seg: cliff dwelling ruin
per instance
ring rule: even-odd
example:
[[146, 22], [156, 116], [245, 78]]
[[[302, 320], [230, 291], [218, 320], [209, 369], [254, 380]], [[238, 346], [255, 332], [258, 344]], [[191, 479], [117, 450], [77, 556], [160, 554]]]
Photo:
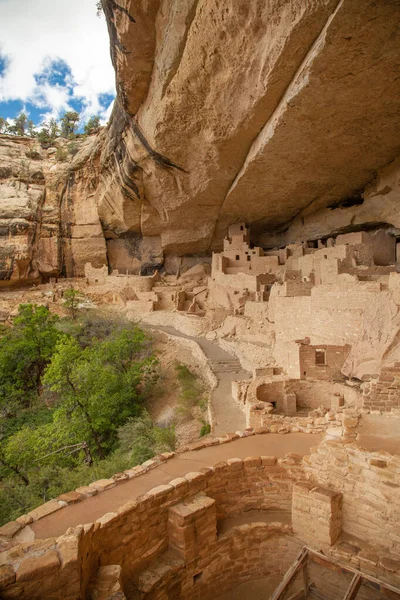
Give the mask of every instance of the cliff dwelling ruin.
[[[60, 162], [55, 154], [68, 143], [61, 138], [46, 148], [35, 138], [0, 133], [0, 335], [16, 327], [20, 305], [32, 304], [63, 320], [69, 307], [75, 312], [63, 334], [73, 337], [81, 314], [119, 316], [158, 341], [158, 360], [170, 368], [178, 358], [201, 381], [201, 432], [189, 430], [172, 451], [157, 451], [147, 460], [53, 496], [44, 494], [44, 501], [0, 526], [0, 600], [252, 600], [257, 597], [273, 600], [400, 600], [400, 3], [396, 1], [325, 0], [288, 2], [179, 0], [102, 0], [117, 83], [117, 96], [110, 124], [76, 140], [77, 152]], [[165, 376], [158, 390], [159, 412], [146, 405], [157, 427], [168, 428], [174, 384]], [[97, 473], [89, 447], [68, 439], [61, 450], [86, 451], [86, 473]], [[54, 400], [55, 390], [43, 384], [38, 391], [48, 406]], [[82, 356], [103, 335], [101, 327], [83, 344]], [[0, 465], [25, 478], [0, 450]], [[6, 478], [0, 469], [0, 490], [6, 491]], [[0, 427], [0, 443], [10, 434]]]

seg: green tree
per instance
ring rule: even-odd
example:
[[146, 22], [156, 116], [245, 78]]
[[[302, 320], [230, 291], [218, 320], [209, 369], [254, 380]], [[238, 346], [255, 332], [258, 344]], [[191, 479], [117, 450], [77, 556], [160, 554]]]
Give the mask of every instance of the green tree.
[[48, 132], [50, 139], [54, 141], [56, 138], [60, 136], [60, 127], [58, 122], [53, 118], [51, 118], [48, 124], [47, 129], [48, 127]]
[[96, 115], [91, 117], [84, 127], [84, 133], [88, 135], [89, 135], [98, 131], [100, 126], [100, 116]]
[[23, 112], [18, 115], [15, 120], [14, 125], [10, 126], [9, 129], [10, 132], [18, 136], [24, 136], [26, 132], [28, 120], [27, 115]]
[[79, 310], [79, 304], [82, 299], [82, 294], [77, 289], [71, 288], [65, 291], [63, 295], [64, 299], [64, 305], [68, 310], [73, 320], [77, 318]]
[[91, 449], [101, 460], [113, 447], [117, 437], [117, 429], [131, 416], [136, 416], [140, 413], [141, 405], [157, 376], [157, 360], [147, 351], [146, 336], [141, 330], [136, 328], [120, 333], [101, 343], [83, 349], [75, 339], [63, 337], [58, 344], [43, 381], [51, 390], [58, 393], [61, 401], [54, 418], [74, 432], [76, 442], [86, 440], [91, 444]]
[[8, 120], [2, 117], [0, 117], [0, 133], [7, 133], [9, 129], [9, 125], [10, 127]]
[[43, 147], [50, 147], [54, 142], [60, 134], [60, 128], [58, 123], [53, 117], [48, 123], [44, 123], [40, 131], [37, 136], [39, 141]]
[[31, 137], [36, 137], [37, 134], [33, 120], [28, 120], [27, 125], [28, 135]]
[[26, 407], [31, 405], [33, 400], [41, 391], [41, 379], [45, 369], [54, 351], [57, 341], [61, 335], [55, 326], [58, 320], [57, 316], [51, 314], [47, 307], [28, 304], [22, 304], [19, 308], [19, 314], [14, 320], [14, 327], [8, 330], [2, 337], [0, 347], [0, 409], [7, 414], [14, 414], [19, 407]]
[[61, 136], [65, 138], [72, 138], [74, 135], [78, 127], [80, 117], [78, 112], [74, 111], [67, 111], [64, 115], [61, 120]]

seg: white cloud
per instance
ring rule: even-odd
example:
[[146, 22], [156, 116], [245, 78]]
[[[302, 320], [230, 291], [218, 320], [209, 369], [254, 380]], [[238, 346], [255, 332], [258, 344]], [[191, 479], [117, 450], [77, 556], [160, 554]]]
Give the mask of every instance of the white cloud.
[[[39, 107], [49, 107], [53, 116], [59, 115], [62, 111], [69, 109], [70, 96], [76, 99], [83, 99], [85, 105], [83, 119], [102, 110], [99, 103], [99, 94], [115, 94], [114, 74], [109, 53], [109, 40], [105, 20], [96, 16], [96, 0], [0, 0], [0, 53], [8, 62], [7, 68], [0, 80], [0, 101], [19, 100], [32, 103]], [[36, 83], [35, 76], [43, 71], [50, 61], [63, 60], [72, 71], [66, 86], [51, 85], [47, 82]]]

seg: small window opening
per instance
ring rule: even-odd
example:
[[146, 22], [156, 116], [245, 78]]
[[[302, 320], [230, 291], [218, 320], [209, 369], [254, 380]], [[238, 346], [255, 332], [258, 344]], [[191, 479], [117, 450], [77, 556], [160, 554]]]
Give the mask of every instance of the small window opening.
[[247, 261], [251, 261], [251, 257], [249, 254], [247, 257]]
[[326, 365], [326, 351], [323, 349], [316, 349], [315, 354], [315, 364], [318, 365]]
[[239, 261], [240, 257], [239, 255], [236, 255], [236, 261]]
[[240, 230], [243, 231], [243, 226], [240, 226]]

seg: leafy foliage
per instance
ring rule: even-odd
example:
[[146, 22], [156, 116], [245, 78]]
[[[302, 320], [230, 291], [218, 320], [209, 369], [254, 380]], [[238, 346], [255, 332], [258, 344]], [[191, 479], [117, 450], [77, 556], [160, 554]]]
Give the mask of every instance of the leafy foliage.
[[15, 415], [17, 410], [31, 406], [41, 390], [41, 380], [45, 369], [51, 358], [60, 335], [56, 327], [58, 317], [51, 314], [45, 306], [35, 306], [31, 304], [20, 305], [19, 314], [14, 320], [14, 327], [3, 334], [0, 346], [0, 412], [6, 416]]
[[64, 305], [68, 310], [73, 320], [75, 320], [77, 317], [79, 309], [79, 304], [82, 299], [82, 295], [77, 289], [71, 288], [65, 291], [63, 296], [65, 301]]
[[[152, 353], [150, 341], [143, 331], [129, 323], [106, 323], [97, 318], [70, 321], [62, 320], [50, 314], [47, 307], [22, 305], [12, 327], [3, 332], [0, 347], [0, 411], [5, 418], [0, 422], [0, 521], [8, 520], [62, 492], [120, 470], [117, 464], [126, 468], [131, 463], [129, 455], [118, 448], [120, 428], [141, 416], [143, 404], [158, 378], [158, 362]], [[152, 448], [164, 448], [168, 438], [170, 446], [174, 443], [172, 430], [160, 431], [154, 426]]]
[[[75, 138], [83, 135], [77, 133], [80, 117], [79, 113], [75, 111], [67, 111], [59, 122], [53, 118], [42, 124], [40, 130], [37, 129], [33, 121], [29, 119], [25, 113], [21, 113], [11, 122], [4, 117], [0, 117], [0, 134], [6, 134], [18, 136], [28, 136], [37, 139], [43, 148], [48, 148], [54, 144], [57, 138], [61, 137], [73, 140]], [[100, 115], [93, 115], [84, 126], [84, 136], [97, 133], [100, 128]], [[73, 156], [77, 153], [78, 149], [76, 145], [69, 144], [68, 149], [68, 153]], [[59, 158], [57, 160], [66, 160], [66, 158]]]
[[78, 112], [74, 111], [67, 111], [64, 115], [61, 120], [61, 133], [62, 137], [67, 138], [72, 138], [77, 130], [80, 117]]
[[174, 450], [176, 446], [175, 426], [172, 424], [165, 427], [155, 426], [148, 412], [144, 410], [140, 416], [134, 419], [130, 418], [119, 430], [118, 435], [120, 443], [120, 447], [122, 451], [131, 453], [131, 464], [136, 465], [145, 461], [160, 453]]
[[93, 133], [97, 132], [100, 126], [100, 116], [96, 115], [97, 116], [92, 116], [84, 127], [84, 130], [85, 134], [89, 135]]

